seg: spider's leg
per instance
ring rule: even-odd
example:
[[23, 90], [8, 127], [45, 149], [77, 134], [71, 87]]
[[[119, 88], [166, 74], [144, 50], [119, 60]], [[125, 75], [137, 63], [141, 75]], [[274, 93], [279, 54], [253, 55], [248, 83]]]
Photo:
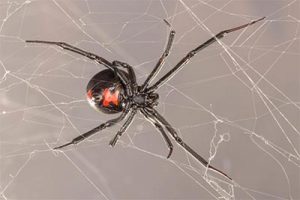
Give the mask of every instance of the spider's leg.
[[259, 19], [243, 25], [233, 28], [219, 32], [219, 33], [208, 40], [191, 51], [183, 58], [167, 73], [161, 78], [152, 86], [147, 89], [147, 91], [153, 91], [160, 87], [162, 85], [175, 75], [175, 73], [179, 70], [195, 55], [200, 51], [214, 43], [225, 36], [226, 34], [245, 28], [262, 20], [266, 18], [264, 17]]
[[102, 64], [108, 68], [113, 70], [112, 65], [110, 62], [103, 58], [97, 55], [87, 51], [85, 51], [69, 44], [64, 42], [45, 41], [40, 40], [26, 40], [27, 43], [40, 43], [45, 44], [56, 45], [66, 50], [71, 51], [78, 54], [82, 55], [92, 60], [94, 60], [100, 64]]
[[173, 151], [173, 146], [170, 139], [169, 138], [161, 125], [157, 120], [157, 119], [154, 118], [152, 114], [143, 109], [141, 111], [147, 120], [149, 121], [159, 130], [163, 137], [167, 145], [169, 150], [169, 155], [168, 153], [167, 157], [168, 159], [171, 155]]
[[173, 30], [171, 30], [169, 34], [168, 41], [165, 50], [158, 61], [156, 65], [151, 72], [141, 87], [141, 91], [144, 91], [148, 86], [151, 81], [157, 74], [161, 68], [166, 58], [169, 54], [170, 50], [172, 46], [175, 35], [175, 31]]
[[55, 45], [61, 47], [61, 48], [84, 56], [90, 59], [95, 61], [100, 64], [101, 64], [115, 72], [120, 78], [123, 84], [124, 84], [127, 86], [128, 81], [125, 75], [119, 72], [117, 68], [111, 63], [105, 59], [97, 55], [87, 51], [83, 50], [64, 42], [45, 41], [39, 40], [26, 40], [27, 43], [39, 43], [44, 44]]
[[159, 114], [156, 110], [152, 108], [153, 109], [148, 109], [149, 112], [152, 113], [155, 118], [167, 129], [174, 139], [174, 140], [197, 160], [201, 163], [208, 168], [213, 170], [223, 175], [229, 179], [232, 180], [228, 175], [221, 171], [217, 169], [212, 166], [201, 156], [197, 153], [189, 146], [185, 143], [183, 141], [178, 135], [176, 131], [164, 118], [164, 117]]
[[128, 118], [118, 132], [115, 136], [110, 142], [109, 145], [113, 147], [114, 147], [118, 140], [130, 125], [133, 120], [135, 115], [136, 115], [137, 111], [137, 109], [133, 108], [133, 109]]
[[127, 84], [129, 84], [131, 88], [131, 90], [135, 93], [137, 91], [137, 87], [136, 76], [133, 68], [129, 64], [115, 60], [115, 61], [112, 62], [112, 65], [116, 67], [121, 67], [126, 69], [129, 75], [129, 80]]
[[132, 66], [129, 65], [129, 64], [119, 61], [116, 60], [112, 62], [113, 66], [125, 68], [127, 70], [132, 83], [136, 83], [136, 76], [134, 71], [132, 67]]
[[129, 106], [127, 107], [126, 107], [123, 113], [118, 117], [114, 119], [108, 120], [107, 122], [103, 123], [89, 131], [83, 134], [82, 134], [75, 138], [70, 142], [60, 146], [53, 148], [56, 149], [60, 149], [67, 146], [71, 145], [76, 144], [95, 134], [100, 131], [108, 127], [112, 126], [121, 121], [126, 117], [130, 109]]

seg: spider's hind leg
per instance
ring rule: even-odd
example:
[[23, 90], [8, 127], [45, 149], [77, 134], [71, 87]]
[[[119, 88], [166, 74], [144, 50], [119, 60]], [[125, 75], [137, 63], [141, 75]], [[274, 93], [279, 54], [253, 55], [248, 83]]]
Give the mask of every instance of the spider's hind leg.
[[108, 121], [103, 123], [89, 131], [83, 134], [82, 134], [75, 138], [70, 142], [54, 148], [55, 150], [63, 148], [67, 146], [76, 144], [84, 140], [102, 130], [108, 127], [110, 127], [123, 120], [127, 115], [130, 109], [129, 106], [127, 106], [122, 114], [118, 117], [114, 119], [108, 120]]
[[207, 168], [219, 173], [231, 180], [233, 179], [230, 177], [225, 173], [220, 170], [215, 168], [216, 167], [211, 166], [209, 162], [208, 162], [201, 156], [197, 153], [188, 145], [179, 137], [176, 131], [166, 120], [163, 116], [158, 113], [155, 109], [152, 109], [148, 111], [154, 116], [156, 120], [162, 124], [168, 131], [172, 136], [177, 143], [187, 152], [194, 158]]
[[141, 111], [144, 115], [147, 120], [149, 121], [159, 130], [163, 137], [168, 147], [169, 151], [169, 152], [167, 156], [168, 159], [171, 155], [173, 151], [173, 143], [172, 145], [171, 141], [164, 130], [162, 126], [155, 118], [152, 114], [147, 111], [145, 110], [147, 109], [142, 109]]

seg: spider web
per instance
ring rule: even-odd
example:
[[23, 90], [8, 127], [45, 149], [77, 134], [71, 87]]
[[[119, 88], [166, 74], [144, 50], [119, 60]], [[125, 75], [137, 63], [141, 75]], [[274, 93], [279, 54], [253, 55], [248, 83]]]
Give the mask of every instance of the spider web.
[[[299, 142], [300, 129], [299, 36], [299, 0], [256, 1], [210, 0], [176, 0], [171, 1], [145, 0], [26, 0], [1, 0], [0, 5], [0, 150], [0, 192], [1, 199], [300, 199]], [[24, 43], [28, 39], [63, 41], [99, 55], [110, 61], [119, 60], [134, 66], [140, 85], [151, 71], [164, 49], [170, 28], [162, 21], [166, 19], [176, 31], [175, 42], [164, 66], [157, 78], [172, 68], [187, 52], [222, 30], [244, 24], [264, 16], [268, 17], [263, 21], [238, 32], [230, 33], [223, 39], [198, 54], [166, 84], [158, 90], [160, 97], [159, 111], [176, 129], [185, 142], [214, 166], [232, 177], [232, 181], [202, 166], [173, 142], [175, 149], [170, 159], [166, 159], [168, 150], [158, 131], [139, 114], [115, 147], [111, 149], [107, 144], [122, 125], [110, 128], [73, 147], [60, 151], [52, 151], [53, 147], [64, 143], [115, 116], [99, 113], [90, 108], [85, 98], [85, 87], [91, 77], [104, 68], [85, 58], [57, 47]]]

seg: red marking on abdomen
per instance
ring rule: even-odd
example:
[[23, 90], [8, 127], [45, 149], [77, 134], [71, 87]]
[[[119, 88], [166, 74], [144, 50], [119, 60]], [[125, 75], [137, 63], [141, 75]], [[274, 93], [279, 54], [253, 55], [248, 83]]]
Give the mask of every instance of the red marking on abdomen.
[[103, 106], [105, 106], [106, 107], [110, 105], [110, 103], [112, 103], [117, 106], [118, 106], [119, 103], [118, 98], [119, 93], [118, 89], [115, 93], [111, 93], [111, 91], [107, 88], [106, 88], [103, 93], [103, 104], [102, 102]]
[[92, 99], [93, 95], [92, 89], [88, 90], [87, 94], [87, 98], [90, 99]]

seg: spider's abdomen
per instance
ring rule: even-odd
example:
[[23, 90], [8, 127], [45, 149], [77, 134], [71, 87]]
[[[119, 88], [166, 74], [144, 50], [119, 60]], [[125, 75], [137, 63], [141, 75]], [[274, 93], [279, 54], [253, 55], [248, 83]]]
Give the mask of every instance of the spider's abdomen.
[[[90, 80], [87, 86], [87, 97], [88, 101], [93, 108], [102, 112], [109, 114], [117, 113], [123, 111], [124, 107], [124, 100], [125, 92], [124, 87], [121, 82], [118, 76], [115, 76], [114, 72], [108, 69], [99, 72]], [[127, 72], [121, 71], [121, 73], [125, 73], [127, 77]]]

